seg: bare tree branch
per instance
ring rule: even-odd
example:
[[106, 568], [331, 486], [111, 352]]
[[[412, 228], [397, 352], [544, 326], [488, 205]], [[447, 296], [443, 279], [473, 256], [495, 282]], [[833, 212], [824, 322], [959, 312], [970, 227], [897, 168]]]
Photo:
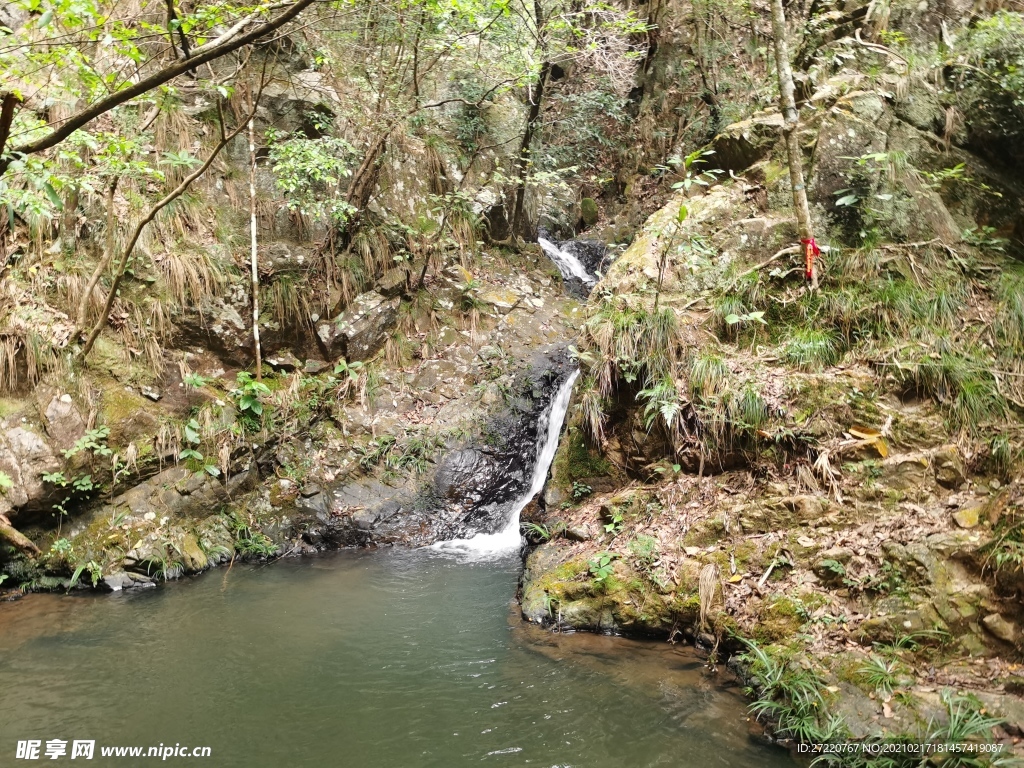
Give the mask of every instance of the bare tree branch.
[[[220, 152], [233, 138], [245, 130], [254, 113], [250, 113], [233, 131], [227, 134], [221, 134], [221, 139], [201, 166], [183, 180], [177, 187], [156, 203], [136, 225], [129, 240], [123, 249], [114, 279], [99, 318], [93, 327], [79, 355], [83, 360], [89, 353], [106, 324], [129, 259], [144, 229], [156, 216], [161, 210], [183, 194], [191, 184], [206, 172]], [[253, 111], [258, 103], [258, 96], [254, 101]]]

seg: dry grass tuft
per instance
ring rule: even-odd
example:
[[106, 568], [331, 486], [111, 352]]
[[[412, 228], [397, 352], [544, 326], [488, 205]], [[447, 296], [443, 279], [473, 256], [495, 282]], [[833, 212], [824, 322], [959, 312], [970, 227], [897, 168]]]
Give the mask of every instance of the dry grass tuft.
[[201, 306], [204, 299], [217, 295], [226, 280], [221, 266], [206, 252], [191, 253], [182, 251], [173, 250], [153, 259], [155, 265], [159, 271], [168, 292], [176, 304], [183, 307], [188, 305]]

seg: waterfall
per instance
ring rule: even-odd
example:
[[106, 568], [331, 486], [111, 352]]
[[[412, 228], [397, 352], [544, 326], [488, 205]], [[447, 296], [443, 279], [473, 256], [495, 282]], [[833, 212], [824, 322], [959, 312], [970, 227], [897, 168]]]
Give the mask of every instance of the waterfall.
[[549, 240], [539, 236], [538, 243], [542, 249], [556, 265], [564, 278], [576, 278], [583, 282], [588, 288], [592, 288], [597, 281], [595, 276], [590, 274], [576, 256], [566, 250], [561, 249]]
[[479, 534], [467, 539], [438, 542], [431, 546], [436, 549], [461, 553], [479, 557], [516, 550], [521, 546], [520, 523], [520, 513], [544, 487], [550, 466], [557, 450], [560, 435], [571, 397], [574, 383], [580, 372], [575, 369], [560, 385], [549, 403], [537, 421], [536, 457], [529, 486], [517, 500], [512, 508], [508, 522], [502, 530], [492, 534]]

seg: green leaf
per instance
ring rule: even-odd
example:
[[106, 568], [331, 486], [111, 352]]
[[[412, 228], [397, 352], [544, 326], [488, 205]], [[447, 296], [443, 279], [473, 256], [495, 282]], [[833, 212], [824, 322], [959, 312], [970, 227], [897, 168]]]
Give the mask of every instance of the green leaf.
[[734, 314], [728, 314], [724, 319], [727, 324], [732, 325], [739, 323], [741, 319], [740, 315]]
[[684, 205], [680, 205], [677, 214], [676, 218], [678, 223], [682, 223], [687, 219], [688, 215], [688, 208]]
[[837, 207], [844, 206], [850, 206], [855, 204], [859, 199], [858, 195], [849, 194], [851, 195], [846, 195], [838, 199], [835, 204]]
[[60, 198], [51, 184], [47, 182], [42, 186], [47, 197], [58, 211], [63, 211], [63, 204]]

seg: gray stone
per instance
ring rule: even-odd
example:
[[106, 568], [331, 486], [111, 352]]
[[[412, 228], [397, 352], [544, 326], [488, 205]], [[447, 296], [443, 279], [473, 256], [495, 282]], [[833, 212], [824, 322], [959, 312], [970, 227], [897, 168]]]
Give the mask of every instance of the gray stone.
[[140, 391], [143, 396], [155, 402], [160, 400], [162, 396], [161, 392], [155, 388], [147, 386], [143, 386]]
[[52, 439], [55, 446], [61, 450], [68, 450], [85, 432], [86, 422], [75, 405], [71, 396], [67, 394], [54, 395], [47, 405], [44, 411], [47, 432]]
[[323, 521], [329, 513], [328, 504], [322, 493], [317, 493], [309, 496], [300, 496], [295, 502], [295, 506], [302, 512], [312, 515]]
[[957, 489], [966, 481], [966, 477], [964, 465], [955, 446], [947, 446], [935, 452], [932, 459], [936, 481], [942, 486], [949, 489]]
[[4, 471], [12, 481], [12, 485], [4, 494], [0, 495], [0, 509], [7, 511], [40, 501], [46, 497], [48, 491], [41, 479], [43, 473], [56, 471], [62, 464], [47, 441], [26, 426], [16, 426], [0, 432], [0, 471]]
[[359, 529], [365, 531], [371, 530], [378, 519], [378, 514], [376, 510], [364, 509], [355, 510], [350, 516], [353, 524]]
[[102, 578], [102, 583], [111, 591], [115, 592], [120, 591], [125, 588], [129, 588], [135, 583], [128, 575], [123, 572], [117, 572], [112, 574], [106, 575]]
[[715, 160], [716, 166], [727, 170], [742, 171], [767, 156], [771, 149], [778, 141], [778, 136], [783, 124], [782, 114], [773, 113], [729, 125], [714, 140]]
[[987, 631], [997, 638], [1007, 643], [1014, 643], [1018, 635], [1018, 629], [1015, 624], [1004, 618], [1001, 614], [993, 613], [983, 619], [982, 622]]
[[268, 365], [276, 370], [286, 372], [291, 372], [303, 367], [303, 363], [294, 355], [290, 349], [283, 349], [272, 355], [267, 357], [266, 361]]
[[389, 298], [400, 296], [405, 290], [407, 282], [407, 273], [405, 269], [396, 267], [387, 271], [377, 280], [376, 289], [383, 296]]
[[299, 273], [305, 271], [308, 267], [310, 259], [306, 249], [292, 244], [281, 242], [272, 242], [261, 249], [260, 258], [260, 267], [267, 272], [279, 274], [286, 273]]
[[397, 323], [399, 298], [388, 299], [375, 292], [369, 292], [356, 297], [343, 314], [328, 323], [321, 323], [317, 328], [317, 333], [333, 359], [344, 357], [350, 361], [364, 361], [370, 358], [383, 347]]

